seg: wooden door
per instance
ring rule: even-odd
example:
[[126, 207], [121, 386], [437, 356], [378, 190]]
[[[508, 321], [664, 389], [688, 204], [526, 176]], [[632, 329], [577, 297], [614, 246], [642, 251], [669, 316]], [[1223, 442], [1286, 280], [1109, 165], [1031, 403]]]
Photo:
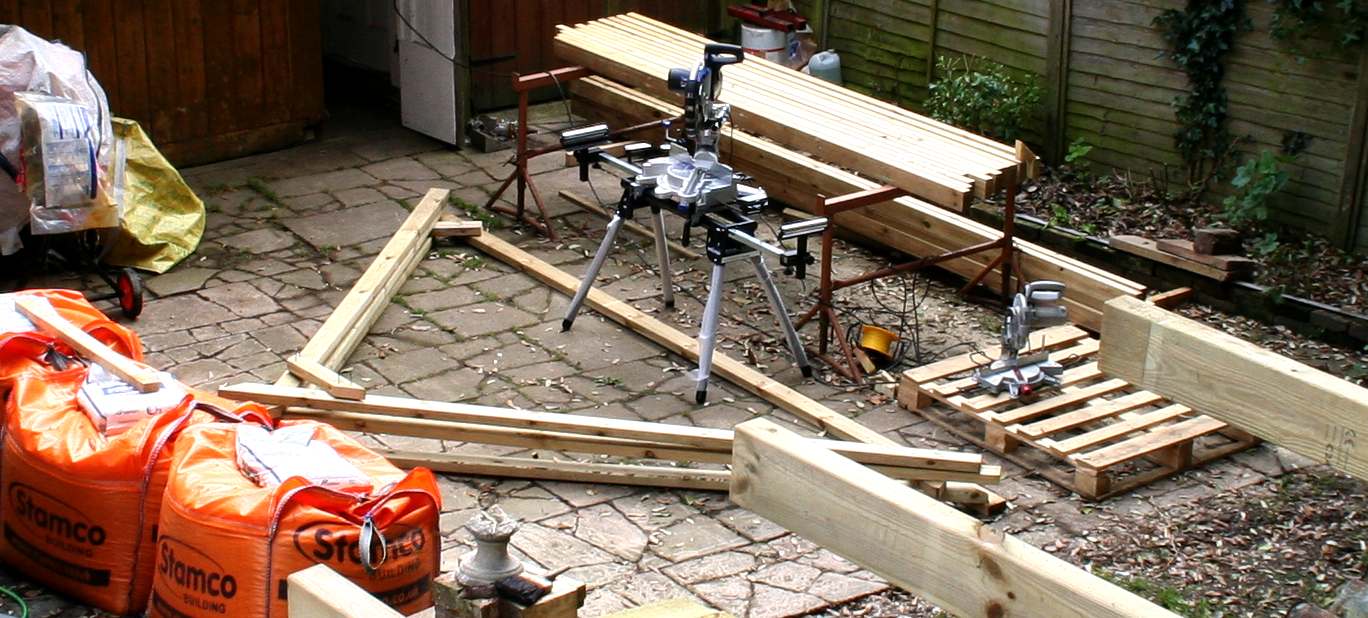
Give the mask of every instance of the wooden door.
[[[721, 22], [723, 1], [718, 0], [469, 0], [468, 35], [473, 109], [480, 111], [516, 105], [516, 97], [510, 88], [511, 74], [541, 71], [564, 65], [555, 56], [553, 46], [556, 24], [573, 24], [608, 15], [635, 11], [699, 33], [716, 29]], [[541, 94], [547, 99], [559, 96], [553, 89]]]

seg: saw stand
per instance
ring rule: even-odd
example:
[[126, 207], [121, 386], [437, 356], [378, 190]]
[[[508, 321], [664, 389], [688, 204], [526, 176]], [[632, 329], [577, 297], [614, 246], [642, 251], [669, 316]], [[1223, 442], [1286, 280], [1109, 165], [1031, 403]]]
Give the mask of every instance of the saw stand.
[[[753, 208], [734, 206], [713, 209], [700, 217], [697, 224], [706, 230], [706, 254], [711, 264], [707, 299], [697, 341], [699, 358], [697, 368], [690, 374], [696, 384], [695, 400], [700, 404], [705, 403], [715, 347], [726, 267], [733, 262], [749, 261], [766, 294], [772, 311], [782, 330], [795, 363], [806, 377], [812, 376], [812, 368], [774, 280], [763, 260], [764, 253], [778, 256], [782, 265], [793, 270], [801, 279], [807, 266], [806, 240], [825, 220], [804, 220], [780, 227], [779, 240], [797, 239], [798, 250], [787, 250], [755, 238], [758, 222], [745, 214], [759, 210], [760, 203]], [[639, 178], [642, 170], [610, 155], [595, 152], [594, 155], [633, 175], [623, 180], [624, 193], [609, 223], [604, 237], [570, 304], [562, 324], [562, 331], [569, 330], [612, 248], [624, 221], [630, 220], [638, 209], [649, 208], [661, 278], [663, 304], [673, 309], [674, 301], [669, 250], [665, 235], [664, 212], [676, 212], [676, 202], [654, 196], [653, 187], [642, 184]], [[584, 161], [582, 151], [575, 154]], [[690, 223], [686, 221], [686, 234]]]
[[[503, 180], [500, 186], [485, 204], [485, 209], [512, 217], [519, 222], [535, 229], [550, 240], [555, 241], [560, 240], [551, 223], [541, 196], [533, 180], [529, 166], [530, 160], [538, 156], [563, 152], [563, 147], [557, 144], [529, 151], [528, 134], [529, 94], [534, 90], [553, 86], [563, 89], [567, 83], [593, 75], [589, 69], [575, 66], [526, 75], [513, 74], [512, 87], [518, 95], [518, 118], [515, 154], [513, 160], [514, 169]], [[622, 136], [653, 128], [668, 126], [669, 121], [653, 121], [613, 131], [611, 137]], [[517, 186], [516, 207], [511, 207], [497, 203], [515, 181]], [[529, 192], [538, 212], [538, 216], [534, 218], [527, 213], [526, 197]]]
[[[832, 257], [837, 215], [910, 195], [906, 191], [890, 185], [831, 198], [819, 196], [815, 208], [815, 213], [831, 222], [822, 233], [819, 288], [817, 302], [796, 321], [799, 329], [816, 317], [819, 323], [819, 331], [817, 356], [843, 377], [857, 383], [863, 383], [864, 373], [847, 338], [834, 305], [835, 291], [888, 277], [916, 271], [948, 261], [981, 253], [997, 254], [959, 290], [963, 296], [1001, 266], [1001, 291], [1005, 303], [1013, 297], [1013, 276], [1018, 283], [1022, 280], [1014, 236], [1017, 182], [1007, 182], [1001, 237], [959, 249], [863, 273], [849, 278], [835, 279], [832, 270]], [[829, 343], [834, 337], [840, 349], [841, 358], [832, 358]]]

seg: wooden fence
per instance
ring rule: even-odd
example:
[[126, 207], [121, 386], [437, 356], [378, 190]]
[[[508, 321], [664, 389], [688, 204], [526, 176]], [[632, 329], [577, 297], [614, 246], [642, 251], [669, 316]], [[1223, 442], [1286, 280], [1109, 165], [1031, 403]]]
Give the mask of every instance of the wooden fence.
[[[1166, 47], [1153, 19], [1167, 9], [1184, 9], [1185, 0], [798, 0], [797, 7], [827, 27], [828, 46], [840, 52], [847, 85], [916, 109], [924, 102], [937, 56], [966, 55], [988, 58], [1039, 79], [1045, 95], [1037, 121], [1025, 131], [1026, 138], [1056, 160], [1076, 138], [1094, 146], [1088, 158], [1096, 166], [1111, 166], [1145, 174], [1163, 174], [1167, 167], [1170, 179], [1181, 180], [1183, 167], [1172, 137], [1179, 128], [1171, 102], [1187, 90], [1186, 76], [1161, 53]], [[1329, 235], [1346, 248], [1368, 249], [1368, 218], [1362, 215], [1368, 195], [1364, 141], [1368, 109], [1368, 80], [1360, 79], [1368, 48], [1345, 51], [1320, 34], [1299, 43], [1300, 56], [1269, 35], [1272, 6], [1252, 0], [1246, 6], [1254, 28], [1239, 35], [1224, 82], [1229, 98], [1231, 132], [1243, 140], [1242, 155], [1280, 149], [1284, 134], [1301, 131], [1311, 138], [1309, 147], [1291, 166], [1290, 186], [1271, 202], [1279, 222]]]

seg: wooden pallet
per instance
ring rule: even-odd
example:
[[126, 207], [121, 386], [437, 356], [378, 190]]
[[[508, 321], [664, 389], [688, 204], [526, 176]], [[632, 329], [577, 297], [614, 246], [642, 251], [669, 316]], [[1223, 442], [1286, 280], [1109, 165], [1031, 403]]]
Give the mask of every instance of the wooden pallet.
[[[950, 358], [904, 372], [898, 391], [900, 404], [919, 413], [948, 430], [1007, 458], [1086, 498], [1100, 500], [1256, 445], [1258, 439], [1225, 423], [1120, 380], [1103, 375], [1094, 359], [1100, 343], [1073, 325], [1046, 329], [1035, 336], [1037, 350], [1049, 350], [1051, 358], [1066, 366], [1058, 389], [1047, 390], [1030, 401], [1015, 400], [1005, 393], [993, 395], [975, 385], [971, 371], [992, 361], [999, 354], [996, 348]], [[931, 405], [937, 401], [951, 410], [947, 411]]]

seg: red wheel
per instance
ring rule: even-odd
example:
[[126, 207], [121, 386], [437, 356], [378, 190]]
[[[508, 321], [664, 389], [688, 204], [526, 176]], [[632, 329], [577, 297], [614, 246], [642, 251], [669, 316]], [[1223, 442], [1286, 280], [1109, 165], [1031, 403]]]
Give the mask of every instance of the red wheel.
[[119, 272], [116, 281], [118, 300], [122, 314], [131, 319], [136, 318], [141, 312], [143, 308], [143, 288], [140, 276], [133, 268], [124, 268]]

